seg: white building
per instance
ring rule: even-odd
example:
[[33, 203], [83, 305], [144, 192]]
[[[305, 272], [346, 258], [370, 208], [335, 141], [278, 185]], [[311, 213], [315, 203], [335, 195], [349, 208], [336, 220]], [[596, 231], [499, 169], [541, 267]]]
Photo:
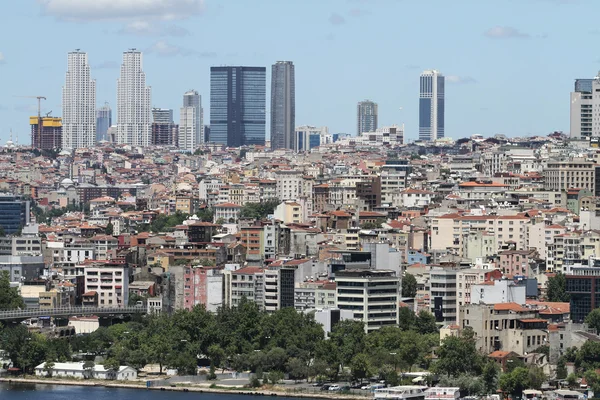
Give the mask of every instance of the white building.
[[390, 126], [379, 128], [374, 131], [366, 132], [361, 133], [358, 137], [347, 137], [340, 140], [340, 144], [357, 144], [371, 146], [377, 146], [388, 145], [392, 146], [404, 144], [404, 126], [394, 125]]
[[600, 132], [600, 125], [592, 120], [597, 121], [600, 104], [599, 98], [594, 98], [593, 94], [600, 86], [600, 73], [593, 79], [577, 79], [575, 83], [575, 87], [570, 96], [570, 137], [577, 139], [595, 137], [599, 136]]
[[179, 148], [188, 151], [193, 152], [200, 144], [204, 143], [203, 126], [203, 119], [201, 103], [201, 97], [196, 90], [190, 90], [183, 95], [183, 106], [180, 110], [179, 139]]
[[394, 271], [358, 269], [349, 269], [336, 272], [335, 279], [337, 286], [337, 294], [336, 298], [337, 306], [340, 310], [352, 310], [354, 320], [364, 321], [365, 331], [369, 332], [387, 326], [396, 326], [398, 322], [398, 313], [400, 297], [400, 280]]
[[233, 224], [237, 223], [242, 206], [231, 203], [222, 203], [214, 205], [214, 221], [215, 223], [221, 219], [226, 223], [230, 223]]
[[329, 133], [327, 127], [317, 127], [305, 125], [305, 126], [296, 127], [292, 144], [292, 148], [296, 151], [309, 151], [311, 148], [326, 144], [333, 142], [332, 137]]
[[[277, 198], [282, 201], [289, 200], [295, 201], [303, 194], [303, 175], [302, 171], [288, 170], [284, 170], [276, 172], [276, 186]], [[312, 196], [312, 193], [308, 194]]]
[[471, 290], [471, 304], [484, 304], [507, 303], [516, 303], [524, 306], [526, 299], [526, 289], [525, 285], [517, 285], [512, 280], [501, 280], [493, 281], [492, 285], [483, 283], [481, 284], [472, 285]]
[[113, 263], [99, 263], [88, 266], [84, 268], [85, 290], [85, 294], [93, 292], [97, 293], [97, 306], [101, 308], [110, 308], [123, 307], [128, 305], [129, 296], [129, 277], [127, 264], [120, 264], [115, 262]]
[[94, 146], [96, 139], [96, 81], [91, 79], [87, 53], [83, 52], [79, 50], [68, 53], [68, 68], [62, 95], [62, 148], [67, 149], [86, 148]]
[[117, 82], [117, 130], [116, 139], [117, 143], [124, 143], [136, 146], [140, 146], [144, 147], [150, 145], [152, 116], [151, 111], [151, 88], [146, 85], [146, 76], [142, 69], [143, 65], [142, 53], [135, 49], [131, 49], [123, 53], [123, 62], [121, 69], [120, 77]]
[[445, 87], [445, 78], [438, 70], [425, 70], [420, 77], [419, 119], [419, 139], [426, 141], [434, 141], [444, 137]]
[[127, 366], [120, 366], [117, 371], [106, 370], [103, 365], [94, 365], [92, 369], [86, 370], [83, 362], [71, 362], [59, 363], [57, 362], [52, 366], [50, 375], [45, 369], [45, 363], [38, 365], [35, 369], [36, 376], [43, 376], [64, 377], [84, 379], [121, 380], [137, 380], [137, 372], [134, 368]]

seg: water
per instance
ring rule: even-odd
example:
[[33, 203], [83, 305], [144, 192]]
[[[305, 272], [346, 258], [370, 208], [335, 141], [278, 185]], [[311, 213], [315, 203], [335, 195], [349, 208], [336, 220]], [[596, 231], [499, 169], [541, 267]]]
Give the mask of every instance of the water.
[[[223, 394], [188, 392], [189, 393], [138, 389], [110, 388], [96, 386], [94, 387], [50, 385], [38, 384], [14, 384], [0, 383], [0, 400], [71, 400], [75, 399], [88, 400], [188, 400], [266, 400], [265, 396], [257, 396], [230, 394]], [[280, 397], [276, 397], [277, 400], [293, 400], [290, 398]]]

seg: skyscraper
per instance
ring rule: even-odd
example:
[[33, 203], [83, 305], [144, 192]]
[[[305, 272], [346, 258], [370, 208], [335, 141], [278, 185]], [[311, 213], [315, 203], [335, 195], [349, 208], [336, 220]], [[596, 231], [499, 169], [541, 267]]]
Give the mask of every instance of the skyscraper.
[[266, 87], [266, 67], [247, 67], [239, 66], [237, 67], [211, 67], [210, 120], [210, 142], [225, 144], [230, 147], [238, 147], [244, 145], [264, 145], [265, 141]]
[[62, 145], [62, 123], [61, 118], [47, 116], [43, 117], [33, 116], [30, 119], [32, 142], [32, 148], [42, 149], [44, 150], [59, 149]]
[[151, 130], [151, 145], [168, 146], [174, 146], [178, 145], [178, 125], [173, 122], [173, 109], [152, 108], [152, 112], [153, 120]]
[[378, 127], [378, 104], [369, 100], [365, 100], [358, 103], [357, 110], [357, 136], [359, 136], [364, 132], [375, 132]]
[[120, 77], [117, 82], [117, 143], [124, 143], [136, 146], [149, 146], [151, 137], [151, 88], [146, 85], [146, 77], [143, 71], [143, 64], [142, 53], [135, 49], [131, 49], [123, 53], [123, 63], [121, 67]]
[[425, 70], [420, 77], [419, 119], [419, 139], [426, 141], [433, 141], [444, 137], [444, 114], [445, 106], [444, 101], [445, 97], [444, 94], [445, 78], [438, 70]]
[[570, 136], [575, 139], [588, 138], [600, 135], [600, 128], [593, 126], [592, 120], [594, 113], [600, 106], [600, 101], [594, 98], [594, 89], [600, 89], [600, 71], [595, 79], [575, 79], [574, 90], [571, 94], [570, 113]]
[[96, 116], [96, 141], [108, 140], [107, 135], [108, 130], [112, 124], [112, 111], [108, 102], [105, 102], [104, 106], [97, 109]]
[[62, 139], [62, 149], [72, 149], [90, 147], [94, 146], [96, 137], [96, 120], [95, 116], [96, 98], [96, 82], [90, 76], [87, 53], [78, 50], [68, 53], [68, 69], [66, 73], [65, 85], [63, 86], [62, 105], [63, 114], [62, 121], [63, 126]]
[[180, 110], [179, 141], [179, 147], [182, 149], [193, 152], [198, 146], [204, 142], [203, 131], [203, 120], [201, 102], [201, 97], [196, 90], [190, 90], [183, 95], [183, 106]]
[[271, 90], [271, 117], [270, 134], [271, 148], [276, 149], [283, 148], [290, 149], [294, 149], [295, 115], [295, 70], [292, 61], [277, 61], [272, 67]]

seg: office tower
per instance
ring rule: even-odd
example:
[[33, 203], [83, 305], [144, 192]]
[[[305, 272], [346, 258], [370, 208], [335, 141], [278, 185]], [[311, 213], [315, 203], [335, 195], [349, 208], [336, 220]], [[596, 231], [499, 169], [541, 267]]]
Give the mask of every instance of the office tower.
[[4, 193], [0, 193], [0, 225], [6, 234], [13, 234], [21, 230], [26, 225], [30, 223], [30, 201], [26, 200], [22, 197]]
[[265, 141], [266, 86], [266, 67], [247, 67], [239, 66], [237, 67], [211, 67], [210, 120], [210, 141], [215, 143], [224, 144], [230, 147], [237, 147], [245, 145], [264, 145]]
[[203, 126], [204, 142], [209, 142], [210, 140], [210, 125], [205, 125]]
[[63, 114], [62, 121], [63, 126], [62, 139], [62, 149], [68, 149], [84, 148], [94, 146], [96, 137], [96, 120], [95, 116], [96, 98], [96, 82], [90, 76], [87, 53], [78, 50], [68, 53], [68, 68], [62, 95], [62, 110]]
[[298, 152], [305, 151], [309, 151], [313, 148], [325, 144], [331, 143], [333, 142], [327, 127], [301, 126], [296, 128], [293, 140], [293, 149]]
[[136, 146], [149, 146], [151, 137], [151, 88], [146, 85], [146, 78], [143, 69], [143, 62], [142, 53], [135, 49], [131, 49], [123, 53], [123, 62], [121, 69], [120, 76], [117, 83], [117, 132], [116, 136], [117, 143], [124, 143]]
[[570, 111], [570, 137], [576, 139], [588, 139], [592, 137], [600, 136], [600, 127], [593, 126], [592, 121], [593, 113], [600, 109], [600, 100], [594, 98], [593, 94], [597, 88], [600, 90], [600, 71], [595, 79], [575, 79], [574, 90], [571, 94]]
[[152, 108], [152, 112], [153, 120], [151, 128], [151, 145], [168, 146], [176, 146], [178, 143], [178, 125], [173, 122], [173, 109]]
[[365, 100], [358, 103], [357, 108], [357, 136], [359, 136], [365, 132], [375, 132], [378, 127], [378, 104], [369, 100]]
[[30, 119], [32, 143], [32, 148], [45, 150], [58, 149], [62, 147], [62, 119], [48, 116], [44, 117], [32, 116]]
[[105, 102], [104, 106], [97, 109], [96, 114], [96, 140], [97, 142], [105, 140], [109, 140], [108, 139], [107, 133], [112, 124], [112, 111], [108, 102]]
[[193, 152], [198, 146], [204, 142], [203, 131], [203, 123], [201, 102], [201, 98], [197, 91], [191, 90], [184, 94], [183, 99], [183, 106], [180, 110], [179, 141], [179, 148], [184, 150]]
[[277, 149], [284, 148], [293, 150], [294, 146], [295, 116], [295, 70], [292, 61], [279, 61], [272, 65], [271, 96], [271, 120], [270, 133], [271, 149]]
[[444, 102], [445, 84], [445, 78], [438, 70], [425, 70], [420, 77], [419, 119], [419, 139], [425, 141], [433, 141], [444, 137], [444, 114], [445, 106]]

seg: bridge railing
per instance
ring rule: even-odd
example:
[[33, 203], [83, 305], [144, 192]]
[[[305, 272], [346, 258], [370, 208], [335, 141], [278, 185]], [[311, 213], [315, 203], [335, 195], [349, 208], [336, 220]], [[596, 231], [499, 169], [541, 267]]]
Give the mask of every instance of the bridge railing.
[[122, 314], [145, 313], [147, 310], [146, 306], [126, 306], [122, 307], [64, 307], [48, 309], [34, 309], [14, 310], [0, 311], [0, 320], [5, 319], [9, 319], [30, 318], [44, 316], [72, 316], [81, 315], [104, 314]]

